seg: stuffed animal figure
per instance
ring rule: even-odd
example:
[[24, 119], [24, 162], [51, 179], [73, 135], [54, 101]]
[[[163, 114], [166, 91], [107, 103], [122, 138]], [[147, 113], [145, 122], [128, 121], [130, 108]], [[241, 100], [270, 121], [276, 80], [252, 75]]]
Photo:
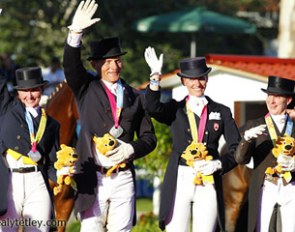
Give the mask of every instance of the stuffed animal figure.
[[55, 169], [60, 170], [64, 167], [69, 167], [69, 173], [65, 175], [58, 175], [57, 180], [58, 186], [54, 187], [53, 191], [54, 195], [56, 195], [61, 192], [63, 184], [70, 185], [74, 188], [75, 188], [75, 182], [73, 178], [74, 170], [76, 161], [78, 160], [78, 156], [76, 152], [75, 148], [61, 144], [60, 147], [61, 148], [57, 153], [57, 160], [54, 164]]
[[[113, 150], [119, 143], [117, 139], [110, 134], [108, 133], [107, 133], [102, 136], [104, 137], [99, 137], [95, 136], [94, 135], [93, 140], [95, 143], [96, 149], [97, 149], [99, 153], [105, 156], [107, 152]], [[126, 163], [122, 163], [114, 165], [107, 171], [106, 176], [110, 176], [112, 173], [112, 172], [121, 167], [121, 168], [125, 168], [126, 167]]]
[[[272, 150], [273, 155], [274, 155], [277, 159], [280, 154], [283, 154], [287, 156], [292, 156], [294, 159], [295, 149], [295, 140], [294, 138], [287, 135], [288, 136], [278, 137], [275, 146]], [[279, 176], [283, 176], [283, 177], [287, 182], [288, 183], [291, 179], [292, 177], [290, 172], [288, 171], [283, 171], [281, 166], [279, 164], [274, 167], [268, 167], [265, 172], [268, 175], [272, 175], [276, 174]]]
[[[191, 167], [195, 167], [194, 166], [195, 161], [199, 161], [203, 160], [208, 161], [213, 159], [213, 157], [209, 155], [206, 147], [203, 143], [198, 143], [194, 141], [186, 148], [186, 149], [181, 156], [182, 158], [186, 160], [186, 164]], [[198, 185], [202, 185], [205, 183], [213, 183], [214, 181], [212, 175], [207, 176], [201, 174], [203, 173], [199, 172], [198, 171], [194, 179], [194, 184]]]

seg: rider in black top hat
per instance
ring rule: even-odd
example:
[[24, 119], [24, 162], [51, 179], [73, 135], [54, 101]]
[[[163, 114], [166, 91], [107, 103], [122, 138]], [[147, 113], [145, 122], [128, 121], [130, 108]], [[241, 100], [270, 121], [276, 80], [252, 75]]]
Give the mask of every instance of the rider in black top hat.
[[[78, 104], [80, 117], [81, 127], [77, 149], [80, 157], [77, 168], [78, 172], [75, 176], [78, 193], [74, 210], [81, 215], [81, 232], [87, 231], [131, 231], [136, 219], [135, 202], [135, 172], [133, 160], [147, 155], [155, 148], [156, 140], [152, 123], [144, 107], [144, 95], [124, 81], [121, 75], [123, 64], [122, 56], [127, 53], [122, 51], [118, 37], [108, 38], [90, 43], [91, 55], [87, 58], [96, 72], [95, 78], [84, 68], [81, 58], [81, 41], [83, 30], [100, 20], [92, 17], [97, 9], [97, 5], [94, 0], [87, 0], [81, 2], [75, 13], [64, 50], [64, 68], [67, 82], [73, 92]], [[96, 146], [97, 136], [100, 140], [107, 132], [119, 141], [119, 146], [107, 153], [107, 157], [101, 154]], [[117, 167], [112, 173], [108, 172], [113, 166]], [[123, 168], [118, 168], [122, 162], [127, 165]]]
[[[0, 182], [2, 186], [0, 197], [0, 214], [0, 220], [5, 220], [9, 219], [10, 221], [25, 220], [44, 222], [49, 221], [54, 213], [53, 204], [49, 187], [49, 179], [56, 183], [56, 171], [53, 164], [56, 160], [56, 152], [59, 148], [59, 131], [60, 127], [59, 123], [47, 114], [39, 105], [43, 89], [47, 82], [43, 80], [40, 67], [29, 67], [16, 70], [16, 84], [14, 88], [18, 94], [14, 97], [9, 95], [5, 80], [0, 80], [0, 97], [1, 101], [0, 106], [1, 125], [0, 136], [0, 159], [4, 162], [9, 175], [0, 175]], [[50, 225], [42, 222], [40, 225], [32, 224], [26, 224], [25, 227], [32, 227], [31, 230], [45, 231], [49, 231]], [[16, 230], [19, 225], [15, 224], [2, 225], [0, 231], [7, 231]], [[2, 204], [5, 203], [6, 209], [1, 209]]]
[[[215, 231], [217, 226], [221, 232], [225, 230], [225, 220], [222, 183], [222, 174], [228, 172], [237, 165], [234, 159], [234, 153], [240, 139], [240, 135], [229, 108], [212, 100], [212, 99], [205, 95], [205, 92], [211, 67], [207, 67], [205, 57], [197, 57], [184, 59], [179, 62], [180, 70], [177, 74], [181, 79], [182, 84], [186, 87], [188, 94], [183, 100], [177, 101], [173, 99], [166, 103], [160, 102], [160, 78], [163, 59], [163, 55], [157, 57], [153, 48], [148, 47], [145, 52], [145, 59], [151, 69], [150, 85], [146, 88], [146, 107], [151, 116], [160, 122], [166, 124], [170, 127], [173, 138], [173, 148], [166, 171], [162, 188], [160, 202], [159, 223], [161, 230], [172, 231], [189, 231], [191, 217], [192, 223], [193, 231]], [[223, 135], [229, 149], [227, 154], [221, 157], [218, 150], [219, 138]], [[204, 160], [196, 161], [198, 153], [201, 147], [206, 148], [208, 154], [212, 156], [212, 160]], [[182, 154], [191, 154], [188, 157], [192, 162], [187, 162]], [[201, 180], [195, 181], [196, 176], [199, 176]], [[202, 178], [208, 175], [210, 179]]]
[[[292, 137], [291, 142], [295, 135], [294, 121], [290, 118], [287, 112], [288, 105], [291, 103], [294, 95], [294, 86], [295, 82], [293, 80], [277, 76], [269, 76], [267, 89], [260, 89], [267, 94], [266, 99], [266, 104], [269, 112], [262, 117], [252, 120], [246, 122], [242, 139], [238, 147], [235, 157], [236, 161], [240, 164], [247, 164], [252, 160], [253, 172], [249, 189], [248, 228], [248, 232], [259, 231], [295, 231], [295, 221], [288, 218], [295, 218], [295, 161], [294, 157], [284, 155], [284, 151], [280, 154], [273, 154], [273, 147], [281, 146], [286, 151], [291, 150], [294, 143], [282, 142], [281, 137]], [[278, 165], [282, 167], [281, 174], [267, 172]]]

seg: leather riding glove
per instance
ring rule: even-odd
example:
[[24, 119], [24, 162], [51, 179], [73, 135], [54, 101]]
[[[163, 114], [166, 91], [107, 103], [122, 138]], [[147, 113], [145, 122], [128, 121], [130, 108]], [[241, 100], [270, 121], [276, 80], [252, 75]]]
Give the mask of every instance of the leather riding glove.
[[85, 1], [81, 1], [75, 13], [73, 18], [72, 23], [68, 28], [72, 31], [76, 32], [77, 33], [82, 33], [82, 31], [100, 20], [100, 18], [96, 18], [92, 19], [92, 17], [95, 13], [97, 9], [98, 5], [95, 2], [95, 0], [87, 0]]
[[267, 125], [263, 124], [245, 131], [244, 135], [244, 139], [249, 142], [250, 141], [253, 139], [257, 138], [260, 134], [261, 136], [265, 130], [266, 126]]
[[56, 171], [57, 178], [59, 176], [69, 175], [67, 176], [74, 176], [72, 175], [76, 174], [76, 167], [74, 166], [68, 167], [70, 166], [66, 166], [64, 167], [63, 167], [59, 170]]
[[119, 146], [112, 150], [107, 152], [106, 154], [110, 161], [116, 164], [119, 164], [131, 158], [134, 153], [134, 149], [131, 144], [125, 143], [124, 143], [120, 141], [121, 144]]
[[205, 161], [199, 164], [197, 170], [198, 168], [198, 171], [202, 173], [204, 175], [211, 175], [215, 172], [221, 169], [222, 169], [222, 164], [220, 160], [212, 160], [208, 161]]
[[289, 172], [295, 171], [295, 161], [294, 157], [285, 155], [284, 154], [280, 154], [277, 159], [278, 164], [281, 166], [283, 171], [291, 171]]
[[158, 58], [154, 49], [155, 48], [149, 47], [145, 49], [144, 55], [146, 62], [149, 66], [151, 70], [151, 72], [150, 76], [153, 76], [155, 74], [161, 75], [163, 63], [163, 54], [160, 54], [159, 58]]

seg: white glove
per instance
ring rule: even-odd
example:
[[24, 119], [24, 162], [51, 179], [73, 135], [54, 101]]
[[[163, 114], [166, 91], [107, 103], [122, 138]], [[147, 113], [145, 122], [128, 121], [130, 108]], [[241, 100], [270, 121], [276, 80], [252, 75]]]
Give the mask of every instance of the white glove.
[[119, 164], [128, 159], [134, 154], [134, 149], [131, 144], [125, 143], [121, 143], [121, 145], [112, 150], [107, 152], [106, 154], [110, 161], [116, 164]]
[[46, 95], [42, 95], [39, 103], [40, 106], [45, 106], [47, 104], [48, 100], [48, 96]]
[[295, 171], [295, 159], [293, 157], [284, 155], [285, 154], [280, 154], [277, 159], [278, 164], [281, 166], [282, 166], [282, 170], [285, 171]]
[[222, 169], [222, 164], [220, 160], [209, 160], [211, 161], [207, 161], [201, 162], [196, 165], [197, 167], [194, 169], [200, 172], [204, 175], [211, 175], [218, 170]]
[[94, 14], [96, 11], [98, 6], [95, 2], [95, 0], [86, 0], [86, 3], [85, 1], [81, 1], [77, 9], [73, 18], [72, 24], [69, 26], [67, 27], [71, 30], [75, 32], [80, 33], [84, 30], [83, 29], [87, 28], [97, 22], [100, 21], [100, 18], [97, 18], [91, 19]]
[[196, 160], [198, 161], [194, 161], [194, 170], [198, 172], [200, 171], [200, 167], [204, 165], [206, 162], [205, 160]]
[[161, 75], [162, 74], [161, 72], [163, 64], [163, 54], [160, 54], [159, 59], [158, 59], [155, 51], [154, 48], [153, 48], [149, 46], [149, 47], [145, 49], [145, 51], [144, 55], [145, 59], [151, 70], [151, 72], [150, 76], [157, 74]]
[[58, 169], [56, 173], [57, 177], [60, 176], [68, 175], [69, 176], [73, 176], [76, 172], [76, 167], [74, 166], [70, 167], [68, 166], [64, 166], [66, 167], [62, 167], [59, 171]]
[[245, 131], [244, 135], [244, 139], [247, 141], [249, 141], [253, 139], [259, 137], [257, 136], [262, 135], [265, 130], [266, 126], [267, 125], [263, 124]]
[[0, 8], [0, 16], [2, 12], [2, 8]]

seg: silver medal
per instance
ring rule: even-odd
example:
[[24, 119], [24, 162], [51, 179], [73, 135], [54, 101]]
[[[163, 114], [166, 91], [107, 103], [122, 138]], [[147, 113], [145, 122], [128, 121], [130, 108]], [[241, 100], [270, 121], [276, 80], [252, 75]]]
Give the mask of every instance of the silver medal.
[[41, 154], [37, 151], [36, 152], [30, 151], [28, 154], [28, 155], [34, 162], [38, 162], [41, 158]]
[[109, 133], [116, 138], [118, 138], [122, 135], [123, 131], [123, 128], [120, 126], [116, 128], [114, 125], [110, 130]]

